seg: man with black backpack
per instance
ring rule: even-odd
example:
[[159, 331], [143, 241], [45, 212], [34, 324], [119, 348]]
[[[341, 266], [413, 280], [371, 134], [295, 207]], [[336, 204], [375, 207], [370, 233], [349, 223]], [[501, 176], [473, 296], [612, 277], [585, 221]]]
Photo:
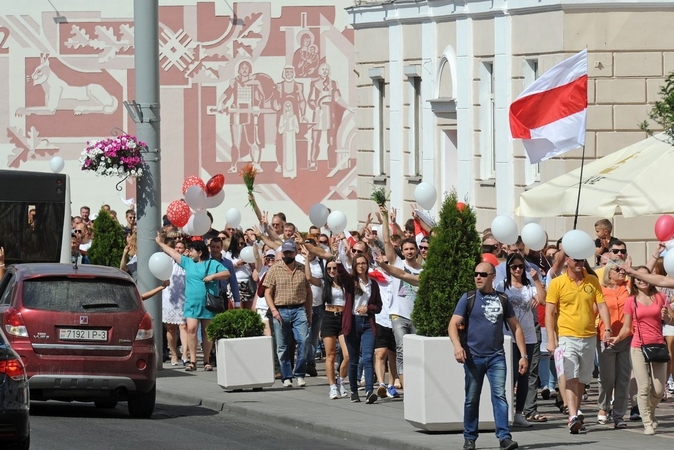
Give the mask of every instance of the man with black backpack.
[[507, 367], [505, 358], [503, 326], [506, 321], [514, 336], [522, 357], [518, 363], [518, 369], [521, 374], [526, 372], [528, 364], [524, 335], [507, 296], [494, 290], [495, 267], [491, 263], [482, 262], [476, 266], [474, 273], [476, 290], [464, 293], [457, 305], [448, 327], [448, 333], [454, 347], [454, 355], [457, 361], [464, 365], [465, 377], [464, 430], [464, 450], [474, 450], [478, 434], [480, 396], [485, 375], [489, 378], [496, 433], [501, 450], [511, 450], [519, 447], [517, 442], [513, 441], [509, 430], [505, 380]]

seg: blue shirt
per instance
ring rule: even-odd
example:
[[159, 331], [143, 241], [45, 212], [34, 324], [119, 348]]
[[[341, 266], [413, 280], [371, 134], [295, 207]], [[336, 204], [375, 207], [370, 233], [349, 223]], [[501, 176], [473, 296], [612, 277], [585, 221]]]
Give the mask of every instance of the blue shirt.
[[220, 263], [230, 272], [230, 276], [227, 280], [223, 280], [219, 281], [221, 290], [226, 290], [228, 284], [231, 290], [234, 301], [235, 306], [240, 306], [240, 299], [239, 288], [237, 280], [235, 274], [234, 276], [235, 270], [232, 261], [228, 259], [221, 256], [221, 259], [217, 259], [211, 258]]
[[[505, 316], [500, 299], [496, 291], [488, 294], [483, 294], [477, 289], [473, 307], [469, 314], [467, 336], [467, 347], [466, 352], [469, 356], [480, 357], [488, 357], [503, 351], [504, 334], [503, 329], [504, 318], [510, 318], [515, 316], [512, 305], [508, 301]], [[465, 317], [468, 304], [467, 293], [464, 293], [455, 308], [454, 315]]]

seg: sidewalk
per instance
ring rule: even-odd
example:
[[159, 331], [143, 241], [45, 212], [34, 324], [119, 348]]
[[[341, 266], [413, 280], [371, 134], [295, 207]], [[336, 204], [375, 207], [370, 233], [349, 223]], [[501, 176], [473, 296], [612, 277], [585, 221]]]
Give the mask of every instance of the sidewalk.
[[[364, 391], [360, 391], [362, 403], [351, 404], [348, 398], [333, 400], [328, 399], [328, 386], [323, 364], [318, 362], [318, 377], [306, 377], [306, 388], [284, 388], [278, 379], [272, 387], [259, 392], [226, 392], [216, 384], [216, 371], [204, 372], [201, 363], [197, 372], [186, 372], [183, 367], [173, 367], [167, 362], [157, 378], [157, 396], [188, 402], [218, 411], [224, 410], [264, 421], [320, 432], [333, 439], [350, 439], [383, 448], [416, 450], [437, 449], [462, 449], [463, 435], [459, 433], [441, 433], [431, 434], [419, 431], [404, 421], [403, 399], [380, 399], [370, 406], [364, 402]], [[628, 421], [628, 430], [615, 430], [611, 427], [596, 424], [596, 381], [590, 390], [590, 400], [583, 404], [588, 434], [570, 435], [566, 427], [566, 420], [554, 406], [553, 400], [539, 402], [539, 411], [550, 420], [527, 429], [513, 428], [513, 439], [520, 444], [520, 448], [535, 449], [590, 449], [605, 448], [635, 450], [642, 448], [655, 449], [671, 449], [674, 445], [674, 401], [662, 402], [657, 410], [660, 426], [657, 436], [645, 436], [640, 422]], [[498, 442], [492, 432], [484, 432], [477, 443], [479, 449], [498, 449]], [[463, 390], [463, 380], [448, 380], [447, 389]]]

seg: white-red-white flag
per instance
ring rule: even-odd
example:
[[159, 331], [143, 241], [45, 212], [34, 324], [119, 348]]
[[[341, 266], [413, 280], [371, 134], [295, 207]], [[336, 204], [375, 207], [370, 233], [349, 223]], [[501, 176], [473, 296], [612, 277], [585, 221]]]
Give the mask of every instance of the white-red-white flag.
[[527, 87], [511, 105], [509, 115], [511, 135], [513, 139], [522, 139], [531, 163], [535, 164], [584, 145], [586, 128], [588, 71], [587, 66], [587, 50], [584, 50], [556, 65]]

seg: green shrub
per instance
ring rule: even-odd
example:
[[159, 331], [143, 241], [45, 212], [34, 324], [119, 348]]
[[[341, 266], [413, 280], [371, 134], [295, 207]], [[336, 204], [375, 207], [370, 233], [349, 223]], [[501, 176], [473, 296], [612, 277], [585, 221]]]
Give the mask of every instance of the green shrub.
[[454, 191], [444, 199], [440, 215], [439, 225], [435, 228], [436, 235], [431, 238], [426, 262], [420, 276], [419, 287], [412, 315], [412, 320], [419, 335], [434, 337], [447, 336], [448, 323], [458, 301], [464, 292], [475, 289], [473, 274], [475, 266], [481, 261], [481, 242], [476, 227], [476, 219], [474, 211], [466, 204], [460, 212], [457, 207], [457, 195]]
[[264, 333], [264, 325], [262, 319], [259, 314], [255, 311], [247, 309], [232, 309], [216, 315], [206, 329], [209, 340], [214, 341], [220, 339], [225, 339], [262, 336]]
[[[667, 136], [668, 142], [674, 146], [674, 71], [665, 78], [665, 85], [660, 87], [660, 92], [661, 100], [655, 101], [651, 110], [648, 115], [650, 119], [662, 127], [664, 132]], [[639, 126], [650, 135], [654, 133], [650, 130], [648, 121], [643, 121]]]
[[112, 267], [119, 267], [123, 254], [126, 242], [121, 225], [107, 212], [101, 208], [94, 223], [94, 235], [92, 244], [87, 254], [92, 264], [102, 265]]

